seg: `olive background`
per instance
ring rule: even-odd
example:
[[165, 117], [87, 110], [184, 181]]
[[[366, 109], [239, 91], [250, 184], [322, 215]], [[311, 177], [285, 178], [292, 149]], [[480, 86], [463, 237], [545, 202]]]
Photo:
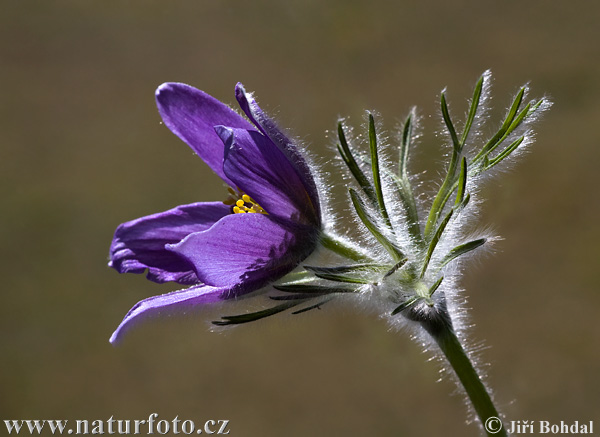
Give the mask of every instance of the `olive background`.
[[[479, 223], [503, 236], [494, 253], [467, 267], [463, 284], [470, 302], [473, 343], [478, 345], [499, 407], [509, 420], [594, 421], [600, 431], [600, 385], [598, 251], [600, 116], [600, 3], [587, 1], [442, 1], [420, 2], [375, 0], [289, 1], [190, 0], [48, 1], [3, 1], [0, 14], [0, 267], [2, 294], [0, 309], [0, 419], [143, 419], [156, 412], [160, 419], [229, 419], [232, 436], [374, 435], [379, 436], [480, 435], [476, 425], [467, 425], [463, 399], [448, 378], [438, 383], [440, 366], [404, 333], [392, 332], [378, 316], [351, 308], [328, 307], [299, 316], [282, 316], [224, 332], [210, 333], [210, 319], [241, 309], [233, 306], [150, 320], [131, 332], [117, 348], [108, 343], [109, 336], [131, 306], [143, 298], [176, 289], [176, 284], [157, 285], [138, 275], [120, 275], [106, 266], [109, 243], [118, 223], [187, 203], [226, 199], [224, 185], [192, 152], [160, 123], [152, 92], [166, 80], [189, 83], [233, 106], [235, 82], [242, 81], [271, 115], [305, 142], [337, 182], [330, 135], [340, 115], [360, 126], [365, 110], [378, 110], [390, 135], [414, 104], [419, 108], [425, 132], [411, 163], [413, 172], [429, 171], [422, 179], [437, 181], [443, 169], [438, 104], [444, 86], [454, 115], [464, 115], [473, 85], [486, 68], [494, 73], [491, 126], [495, 126], [519, 86], [530, 81], [533, 97], [548, 95], [555, 104], [537, 128], [537, 141], [516, 168], [485, 186], [486, 207]], [[337, 192], [335, 206], [342, 212], [346, 206], [343, 191]]]

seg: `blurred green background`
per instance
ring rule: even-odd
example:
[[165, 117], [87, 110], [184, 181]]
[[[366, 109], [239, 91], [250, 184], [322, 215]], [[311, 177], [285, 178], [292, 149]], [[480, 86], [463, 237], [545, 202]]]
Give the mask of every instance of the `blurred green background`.
[[118, 1], [4, 1], [0, 15], [0, 189], [2, 194], [0, 221], [2, 300], [0, 307], [0, 419], [143, 419], [155, 412], [162, 419], [230, 419], [231, 436], [378, 435], [478, 435], [477, 426], [466, 426], [464, 402], [450, 381], [437, 382], [439, 368], [405, 335], [392, 332], [375, 316], [332, 307], [295, 317], [275, 318], [224, 333], [209, 333], [206, 314], [151, 320], [130, 333], [120, 347], [109, 346], [108, 337], [130, 307], [141, 298], [176, 289], [147, 282], [143, 276], [120, 275], [106, 267], [109, 242], [118, 223], [185, 203], [226, 198], [222, 184], [188, 148], [160, 124], [152, 93], [162, 81], [187, 82], [228, 103], [234, 103], [233, 88], [238, 80], [257, 93], [261, 105], [326, 160], [332, 157], [326, 133], [341, 114], [360, 124], [365, 108], [380, 111], [389, 130], [417, 104], [426, 132], [415, 161], [415, 170], [429, 169], [433, 178], [441, 168], [437, 98], [445, 86], [455, 114], [462, 114], [476, 78], [488, 67], [494, 72], [494, 114], [502, 113], [520, 84], [531, 80], [533, 96], [549, 95], [556, 104], [541, 124], [531, 153], [510, 174], [487, 185], [483, 226], [491, 225], [503, 238], [496, 253], [473, 266], [463, 280], [472, 313], [473, 340], [492, 347], [481, 352], [499, 405], [510, 420], [590, 421], [600, 430], [600, 385], [598, 251], [600, 116], [600, 3], [587, 1], [345, 1], [124, 0]]

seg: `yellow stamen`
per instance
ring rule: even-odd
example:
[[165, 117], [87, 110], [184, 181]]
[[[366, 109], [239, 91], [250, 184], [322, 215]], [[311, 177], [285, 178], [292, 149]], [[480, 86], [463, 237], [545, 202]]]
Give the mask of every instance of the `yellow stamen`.
[[248, 195], [239, 190], [237, 191], [229, 187], [228, 190], [231, 196], [223, 202], [225, 205], [229, 205], [233, 206], [232, 212], [236, 214], [243, 213], [253, 213], [268, 214], [257, 202]]
[[228, 186], [228, 191], [231, 196], [222, 203], [229, 206], [233, 206], [232, 212], [236, 214], [243, 213], [253, 213], [268, 214], [256, 201], [239, 189], [235, 190]]

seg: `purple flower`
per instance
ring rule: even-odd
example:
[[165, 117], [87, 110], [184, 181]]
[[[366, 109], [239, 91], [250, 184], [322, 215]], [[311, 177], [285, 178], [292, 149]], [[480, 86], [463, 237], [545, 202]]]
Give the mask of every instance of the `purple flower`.
[[147, 273], [148, 279], [161, 283], [171, 281], [192, 287], [139, 301], [128, 313], [110, 339], [113, 344], [119, 340], [125, 328], [142, 316], [168, 308], [198, 305], [234, 298], [266, 286], [292, 270], [315, 249], [321, 227], [321, 218], [318, 192], [308, 164], [293, 143], [263, 112], [241, 84], [236, 85], [236, 99], [250, 122], [210, 95], [184, 84], [166, 83], [157, 88], [156, 98], [159, 111], [166, 126], [193, 149], [228, 186], [231, 197], [229, 201], [193, 203], [121, 224], [116, 231], [111, 245], [109, 265], [121, 273]]

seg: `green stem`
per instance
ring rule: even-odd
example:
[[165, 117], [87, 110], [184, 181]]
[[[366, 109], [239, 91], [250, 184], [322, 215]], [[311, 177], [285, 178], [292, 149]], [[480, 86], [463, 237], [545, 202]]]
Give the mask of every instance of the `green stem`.
[[320, 242], [325, 248], [337, 254], [354, 261], [363, 262], [370, 262], [374, 260], [372, 258], [356, 249], [337, 236], [323, 232], [320, 237]]
[[[432, 336], [437, 343], [459, 379], [479, 418], [482, 424], [485, 424], [488, 419], [492, 417], [499, 418], [499, 414], [495, 407], [489, 394], [481, 379], [458, 339], [455, 332], [450, 323], [440, 323], [435, 326], [427, 326], [427, 322], [423, 323], [426, 329]], [[504, 427], [494, 434], [486, 429], [487, 436], [496, 436], [505, 437], [508, 435]]]

